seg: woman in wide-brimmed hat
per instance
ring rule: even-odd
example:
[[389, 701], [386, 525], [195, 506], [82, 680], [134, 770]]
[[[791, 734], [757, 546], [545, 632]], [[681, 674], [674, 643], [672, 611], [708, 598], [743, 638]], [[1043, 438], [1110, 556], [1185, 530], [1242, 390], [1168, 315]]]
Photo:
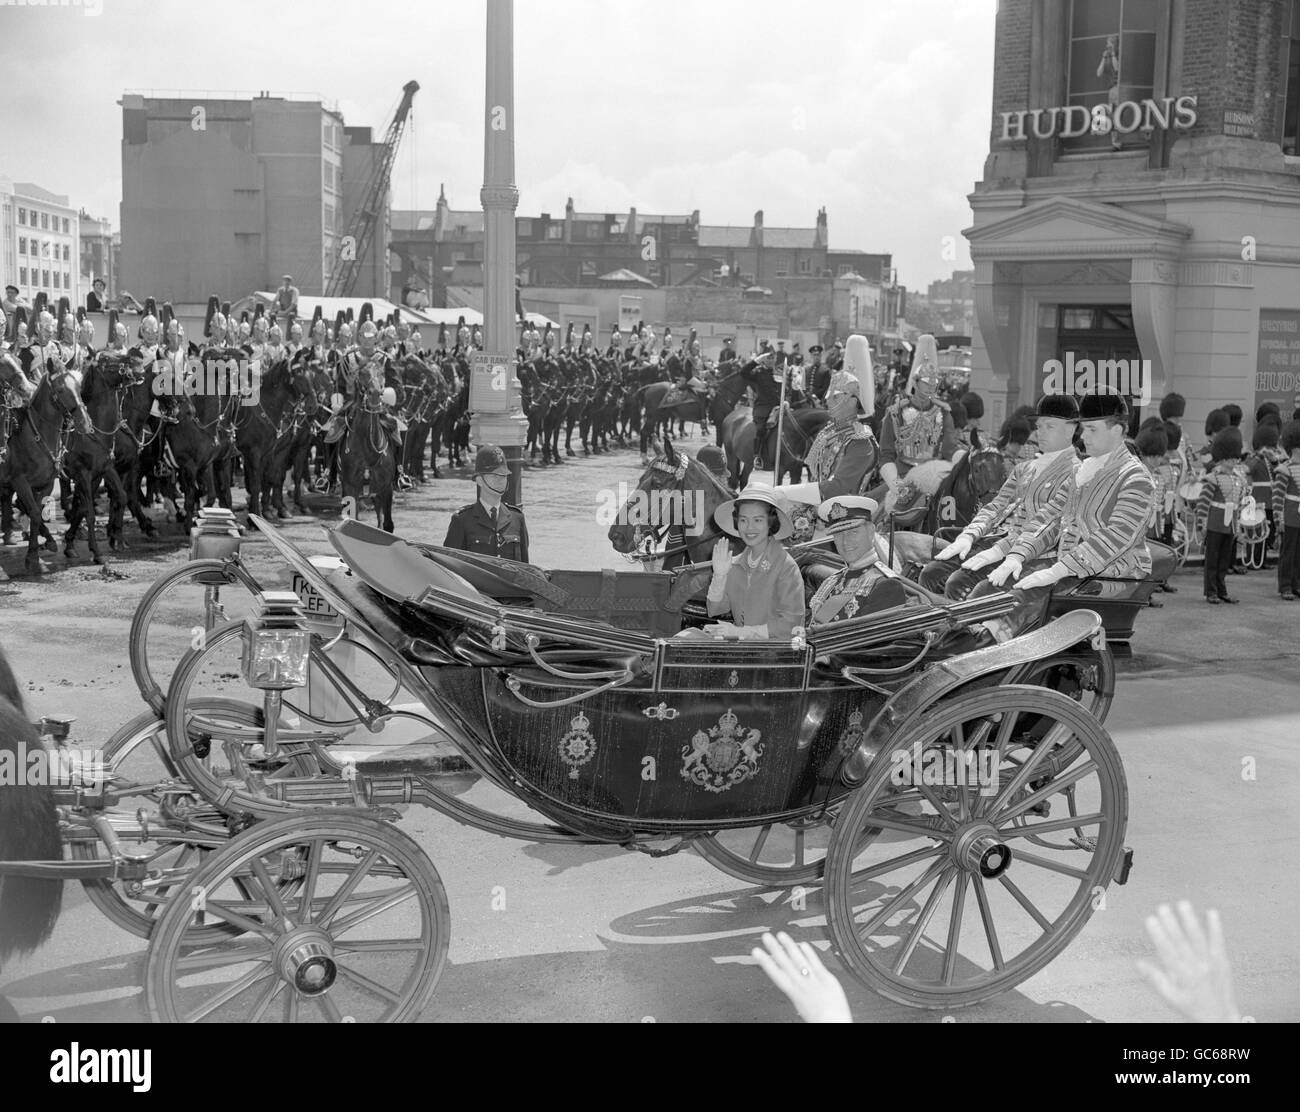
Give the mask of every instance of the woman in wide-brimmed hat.
[[744, 542], [745, 550], [733, 557], [727, 540], [719, 540], [713, 550], [713, 577], [706, 599], [710, 616], [731, 612], [732, 620], [705, 627], [704, 633], [713, 637], [751, 639], [783, 639], [791, 637], [793, 629], [804, 626], [804, 594], [802, 578], [798, 566], [780, 542], [791, 535], [793, 528], [788, 507], [778, 492], [764, 484], [753, 484], [736, 498], [717, 507], [714, 520], [720, 529]]

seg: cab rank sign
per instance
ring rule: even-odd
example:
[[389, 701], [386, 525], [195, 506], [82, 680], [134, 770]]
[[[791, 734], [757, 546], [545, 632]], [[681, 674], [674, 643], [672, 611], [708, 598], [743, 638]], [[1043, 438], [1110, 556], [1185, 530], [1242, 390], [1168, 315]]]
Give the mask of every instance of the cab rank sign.
[[517, 405], [518, 386], [511, 387], [517, 382], [514, 369], [514, 356], [479, 352], [475, 352], [471, 360], [470, 410], [477, 412], [507, 412]]

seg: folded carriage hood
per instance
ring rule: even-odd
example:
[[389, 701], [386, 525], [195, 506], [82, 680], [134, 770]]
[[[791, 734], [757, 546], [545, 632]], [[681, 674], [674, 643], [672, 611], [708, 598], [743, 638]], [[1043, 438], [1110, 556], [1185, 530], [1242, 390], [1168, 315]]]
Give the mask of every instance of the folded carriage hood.
[[845, 763], [839, 775], [843, 783], [854, 787], [864, 780], [875, 756], [886, 748], [892, 736], [908, 733], [917, 720], [937, 701], [973, 679], [1045, 658], [1096, 636], [1104, 624], [1100, 615], [1090, 610], [1075, 610], [1044, 626], [1004, 643], [956, 656], [930, 666], [890, 698], [864, 733], [862, 742]]

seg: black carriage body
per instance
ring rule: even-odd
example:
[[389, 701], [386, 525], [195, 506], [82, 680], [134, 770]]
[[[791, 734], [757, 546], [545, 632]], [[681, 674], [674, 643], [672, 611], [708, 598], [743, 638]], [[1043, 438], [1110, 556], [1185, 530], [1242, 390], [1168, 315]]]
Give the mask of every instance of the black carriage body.
[[[884, 697], [813, 668], [809, 651], [772, 644], [669, 642], [662, 643], [653, 668], [633, 683], [566, 706], [538, 708], [525, 705], [505, 682], [499, 669], [485, 668], [422, 668], [431, 688], [458, 708], [475, 737], [490, 741], [499, 764], [536, 796], [535, 805], [555, 818], [578, 814], [634, 826], [639, 832], [704, 831], [794, 817], [822, 809], [846, 794], [837, 774], [884, 703]], [[554, 702], [581, 692], [535, 669], [514, 670], [520, 694], [536, 702]]]
[[[334, 545], [358, 574], [323, 572], [268, 526], [264, 536], [391, 666], [478, 771], [564, 829], [591, 841], [624, 842], [664, 834], [697, 834], [815, 816], [860, 785], [864, 771], [888, 746], [907, 743], [926, 709], [959, 687], [996, 682], [1019, 666], [1093, 637], [1101, 621], [1083, 611], [1005, 645], [948, 656], [936, 651], [921, 668], [913, 645], [890, 642], [870, 650], [870, 663], [880, 677], [866, 683], [849, 680], [840, 664], [814, 660], [814, 649], [785, 642], [720, 642], [629, 635], [639, 650], [627, 656], [595, 648], [520, 653], [518, 639], [487, 652], [483, 636], [415, 601], [419, 593], [388, 567], [382, 576], [385, 594], [367, 585], [372, 553], [345, 543], [360, 540], [381, 550], [405, 543], [351, 521], [330, 534]], [[631, 675], [616, 685], [557, 675], [560, 660], [564, 670], [620, 663]], [[439, 575], [439, 563], [428, 550], [405, 569], [420, 578]], [[614, 629], [591, 622], [593, 640]], [[646, 572], [619, 574], [644, 585]], [[501, 608], [502, 622], [523, 612]]]

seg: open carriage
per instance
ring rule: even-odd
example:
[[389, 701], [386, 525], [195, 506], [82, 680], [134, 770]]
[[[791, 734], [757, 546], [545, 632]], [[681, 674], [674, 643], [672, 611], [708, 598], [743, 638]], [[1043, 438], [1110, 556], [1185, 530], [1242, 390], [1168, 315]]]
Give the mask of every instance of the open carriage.
[[[10, 872], [77, 877], [114, 921], [149, 940], [146, 1001], [157, 1020], [418, 1019], [433, 996], [450, 941], [447, 899], [433, 861], [393, 824], [407, 804], [423, 803], [462, 823], [525, 841], [617, 845], [659, 856], [690, 847], [733, 876], [764, 886], [822, 885], [828, 932], [845, 966], [881, 995], [914, 1006], [949, 1009], [980, 1002], [1029, 978], [1066, 948], [1111, 882], [1127, 878], [1127, 793], [1120, 757], [1101, 723], [1112, 692], [1101, 670], [1078, 680], [1106, 656], [1100, 617], [1081, 609], [1006, 644], [972, 650], [968, 626], [1010, 609], [1008, 594], [952, 605], [915, 590], [904, 605], [774, 642], [709, 642], [671, 637], [691, 618], [696, 573], [555, 572], [407, 543], [353, 521], [329, 532], [337, 567], [309, 558], [262, 521], [257, 523], [312, 606], [306, 614], [295, 595], [264, 591], [234, 553], [195, 561], [159, 582], [142, 603], [132, 631], [132, 666], [150, 709], [108, 744], [113, 776], [99, 791], [63, 793], [73, 862], [1, 866]], [[207, 617], [163, 689], [148, 627], [178, 583], [203, 589]], [[529, 807], [490, 811], [450, 793], [432, 773], [434, 741], [451, 741], [482, 778]], [[256, 604], [245, 620], [221, 621], [239, 598]], [[367, 666], [390, 681], [381, 692], [361, 680]], [[396, 723], [417, 725], [388, 741]]]

